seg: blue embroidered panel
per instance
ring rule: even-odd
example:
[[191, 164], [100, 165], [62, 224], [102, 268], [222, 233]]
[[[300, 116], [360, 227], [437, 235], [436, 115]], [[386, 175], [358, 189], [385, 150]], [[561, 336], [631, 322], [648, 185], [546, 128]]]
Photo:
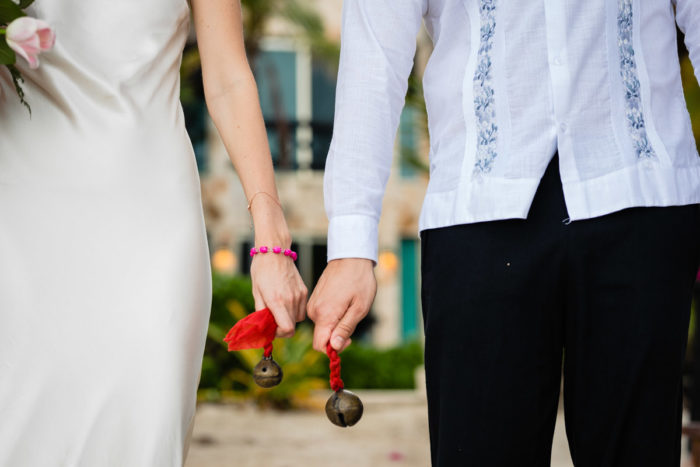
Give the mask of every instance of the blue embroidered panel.
[[496, 123], [495, 100], [495, 94], [493, 84], [493, 67], [491, 57], [491, 52], [494, 46], [494, 39], [496, 27], [496, 6], [497, 0], [480, 0], [480, 44], [477, 59], [477, 65], [473, 81], [474, 89], [474, 102], [477, 125], [477, 152], [474, 173], [488, 173], [492, 168], [493, 162], [497, 156], [496, 147], [498, 132], [498, 127]]
[[633, 42], [633, 13], [632, 0], [618, 0], [618, 42], [620, 57], [620, 70], [625, 94], [627, 126], [638, 158], [643, 159], [657, 157], [648, 140], [642, 106], [640, 84], [638, 77]]

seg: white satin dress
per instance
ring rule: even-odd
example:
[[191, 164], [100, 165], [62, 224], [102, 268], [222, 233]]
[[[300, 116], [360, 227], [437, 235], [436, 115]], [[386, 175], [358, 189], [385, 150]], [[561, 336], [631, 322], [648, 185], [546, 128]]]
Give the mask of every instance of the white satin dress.
[[198, 174], [179, 101], [179, 65], [189, 26], [188, 0], [38, 0], [27, 12], [48, 22], [57, 32], [56, 48], [40, 57], [41, 66], [35, 71], [20, 63], [32, 116], [20, 104], [4, 66], [0, 72], [0, 467], [170, 467], [182, 465], [193, 414], [211, 299], [209, 258], [202, 212]]

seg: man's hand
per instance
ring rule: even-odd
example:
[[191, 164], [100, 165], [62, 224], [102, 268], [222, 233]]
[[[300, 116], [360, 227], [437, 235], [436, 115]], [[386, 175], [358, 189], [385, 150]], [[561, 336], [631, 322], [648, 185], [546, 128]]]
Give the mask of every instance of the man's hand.
[[354, 331], [356, 326], [368, 313], [376, 295], [377, 285], [373, 269], [373, 262], [367, 259], [347, 258], [330, 261], [317, 284], [308, 303], [308, 316], [315, 324], [313, 347], [317, 350], [325, 353], [327, 343], [330, 341], [333, 348], [340, 352], [346, 348], [351, 342], [350, 336]]

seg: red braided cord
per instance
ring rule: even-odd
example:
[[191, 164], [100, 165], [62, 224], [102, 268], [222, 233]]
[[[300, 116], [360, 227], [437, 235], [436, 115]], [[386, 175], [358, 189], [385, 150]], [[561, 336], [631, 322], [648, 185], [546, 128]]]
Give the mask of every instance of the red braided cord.
[[331, 344], [328, 342], [326, 351], [330, 360], [330, 381], [331, 389], [336, 392], [340, 391], [344, 388], [344, 384], [341, 378], [341, 373], [340, 358], [336, 350], [332, 348]]
[[271, 341], [264, 345], [264, 357], [268, 358], [271, 357], [272, 352], [273, 350], [273, 346], [272, 341]]

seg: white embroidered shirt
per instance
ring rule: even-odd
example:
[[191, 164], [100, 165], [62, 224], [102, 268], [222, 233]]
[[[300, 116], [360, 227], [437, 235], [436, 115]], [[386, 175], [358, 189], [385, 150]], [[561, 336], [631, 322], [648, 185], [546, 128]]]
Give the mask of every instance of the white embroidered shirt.
[[345, 0], [334, 132], [325, 174], [325, 202], [329, 219], [328, 260], [346, 257], [377, 259], [377, 229], [385, 186], [389, 175], [394, 142], [415, 51], [415, 41], [422, 19], [435, 45], [424, 75], [424, 92], [428, 111], [430, 138], [430, 180], [420, 219], [420, 230], [460, 224], [511, 218], [526, 218], [540, 179], [557, 149], [566, 203], [572, 221], [600, 216], [629, 207], [682, 205], [700, 202], [700, 163], [683, 96], [676, 42], [676, 24], [684, 31], [694, 67], [700, 71], [700, 0], [534, 0], [520, 3], [503, 0]]

